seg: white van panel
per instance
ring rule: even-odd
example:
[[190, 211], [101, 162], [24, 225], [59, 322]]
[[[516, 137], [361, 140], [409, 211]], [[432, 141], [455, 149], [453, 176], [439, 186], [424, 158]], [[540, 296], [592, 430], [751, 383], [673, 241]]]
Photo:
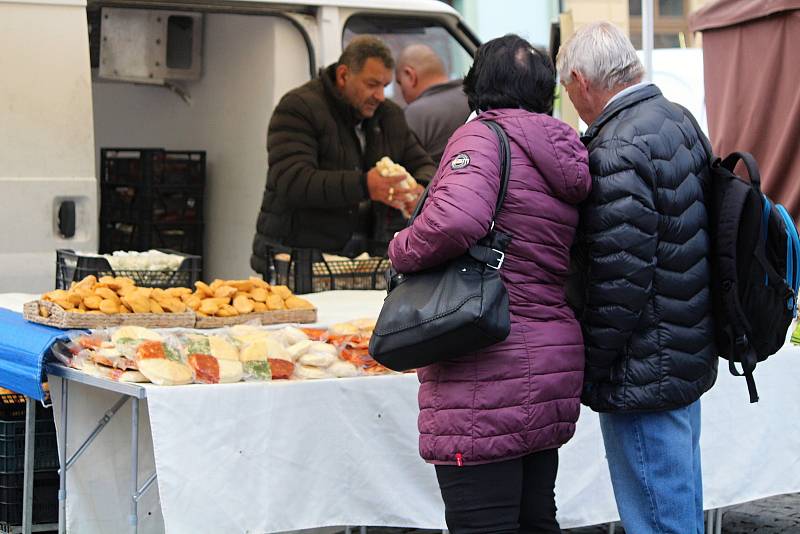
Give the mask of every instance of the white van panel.
[[[53, 288], [55, 268], [55, 249], [60, 247], [97, 250], [97, 195], [93, 151], [93, 133], [91, 119], [91, 91], [86, 16], [84, 7], [0, 3], [0, 70], [4, 79], [0, 86], [0, 205], [0, 291], [38, 292]], [[75, 238], [61, 239], [56, 229], [57, 199], [76, 201], [77, 224]]]
[[249, 261], [256, 220], [264, 190], [267, 169], [266, 136], [268, 122], [275, 104], [283, 93], [307, 80], [309, 76], [309, 60], [306, 46], [299, 32], [289, 22], [275, 17], [248, 15], [206, 14], [204, 26], [203, 75], [200, 81], [181, 84], [191, 96], [191, 106], [167, 88], [94, 81], [94, 116], [97, 156], [101, 147], [161, 147], [171, 150], [207, 150], [207, 184], [205, 198], [205, 278], [240, 278], [250, 275]]

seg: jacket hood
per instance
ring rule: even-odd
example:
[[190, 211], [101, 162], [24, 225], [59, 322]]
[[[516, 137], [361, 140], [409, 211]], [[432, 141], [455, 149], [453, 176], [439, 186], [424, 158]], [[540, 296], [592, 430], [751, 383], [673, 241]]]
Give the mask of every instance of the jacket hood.
[[577, 134], [569, 125], [548, 115], [529, 112], [521, 109], [500, 109], [483, 112], [476, 119], [481, 120], [493, 120], [502, 125], [511, 140], [515, 141], [550, 185], [555, 196], [569, 203], [581, 202], [587, 195], [591, 187], [591, 178], [588, 172], [588, 155]]

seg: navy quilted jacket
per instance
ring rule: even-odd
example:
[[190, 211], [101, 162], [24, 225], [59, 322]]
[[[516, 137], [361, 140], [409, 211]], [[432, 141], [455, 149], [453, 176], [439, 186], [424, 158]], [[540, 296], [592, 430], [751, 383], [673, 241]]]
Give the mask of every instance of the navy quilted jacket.
[[622, 412], [672, 409], [691, 404], [713, 385], [717, 371], [709, 281], [710, 276], [708, 218], [704, 188], [708, 159], [695, 129], [683, 109], [666, 100], [653, 84], [623, 96], [611, 103], [591, 126], [583, 139], [589, 151], [589, 164], [593, 182], [591, 194], [582, 207], [577, 256], [583, 284], [583, 308], [580, 314], [586, 348], [586, 369], [583, 402], [598, 412]]

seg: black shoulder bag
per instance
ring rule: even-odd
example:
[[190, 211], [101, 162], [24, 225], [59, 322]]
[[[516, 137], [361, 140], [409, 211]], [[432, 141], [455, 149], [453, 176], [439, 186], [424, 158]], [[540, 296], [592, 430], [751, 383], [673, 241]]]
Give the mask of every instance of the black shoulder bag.
[[[495, 230], [493, 221], [488, 234], [462, 256], [437, 267], [420, 272], [407, 274], [389, 273], [388, 293], [369, 344], [370, 355], [381, 364], [396, 371], [403, 371], [458, 357], [505, 340], [510, 331], [510, 320], [508, 294], [499, 274], [511, 236]], [[498, 216], [506, 195], [510, 170], [510, 151], [508, 139], [502, 128], [493, 121], [483, 121], [500, 138], [501, 182], [494, 217]], [[409, 226], [421, 211], [427, 198], [427, 189], [409, 222]]]

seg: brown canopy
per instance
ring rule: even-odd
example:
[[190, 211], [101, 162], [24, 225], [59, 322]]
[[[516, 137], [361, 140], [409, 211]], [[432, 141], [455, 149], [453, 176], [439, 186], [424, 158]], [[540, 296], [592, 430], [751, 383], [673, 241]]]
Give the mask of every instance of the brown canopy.
[[800, 0], [719, 0], [709, 4], [692, 14], [689, 21], [690, 30], [703, 32], [704, 74], [709, 131], [716, 153], [724, 155], [735, 150], [751, 151], [760, 163], [763, 190], [773, 199], [785, 205], [796, 219], [800, 213]]

